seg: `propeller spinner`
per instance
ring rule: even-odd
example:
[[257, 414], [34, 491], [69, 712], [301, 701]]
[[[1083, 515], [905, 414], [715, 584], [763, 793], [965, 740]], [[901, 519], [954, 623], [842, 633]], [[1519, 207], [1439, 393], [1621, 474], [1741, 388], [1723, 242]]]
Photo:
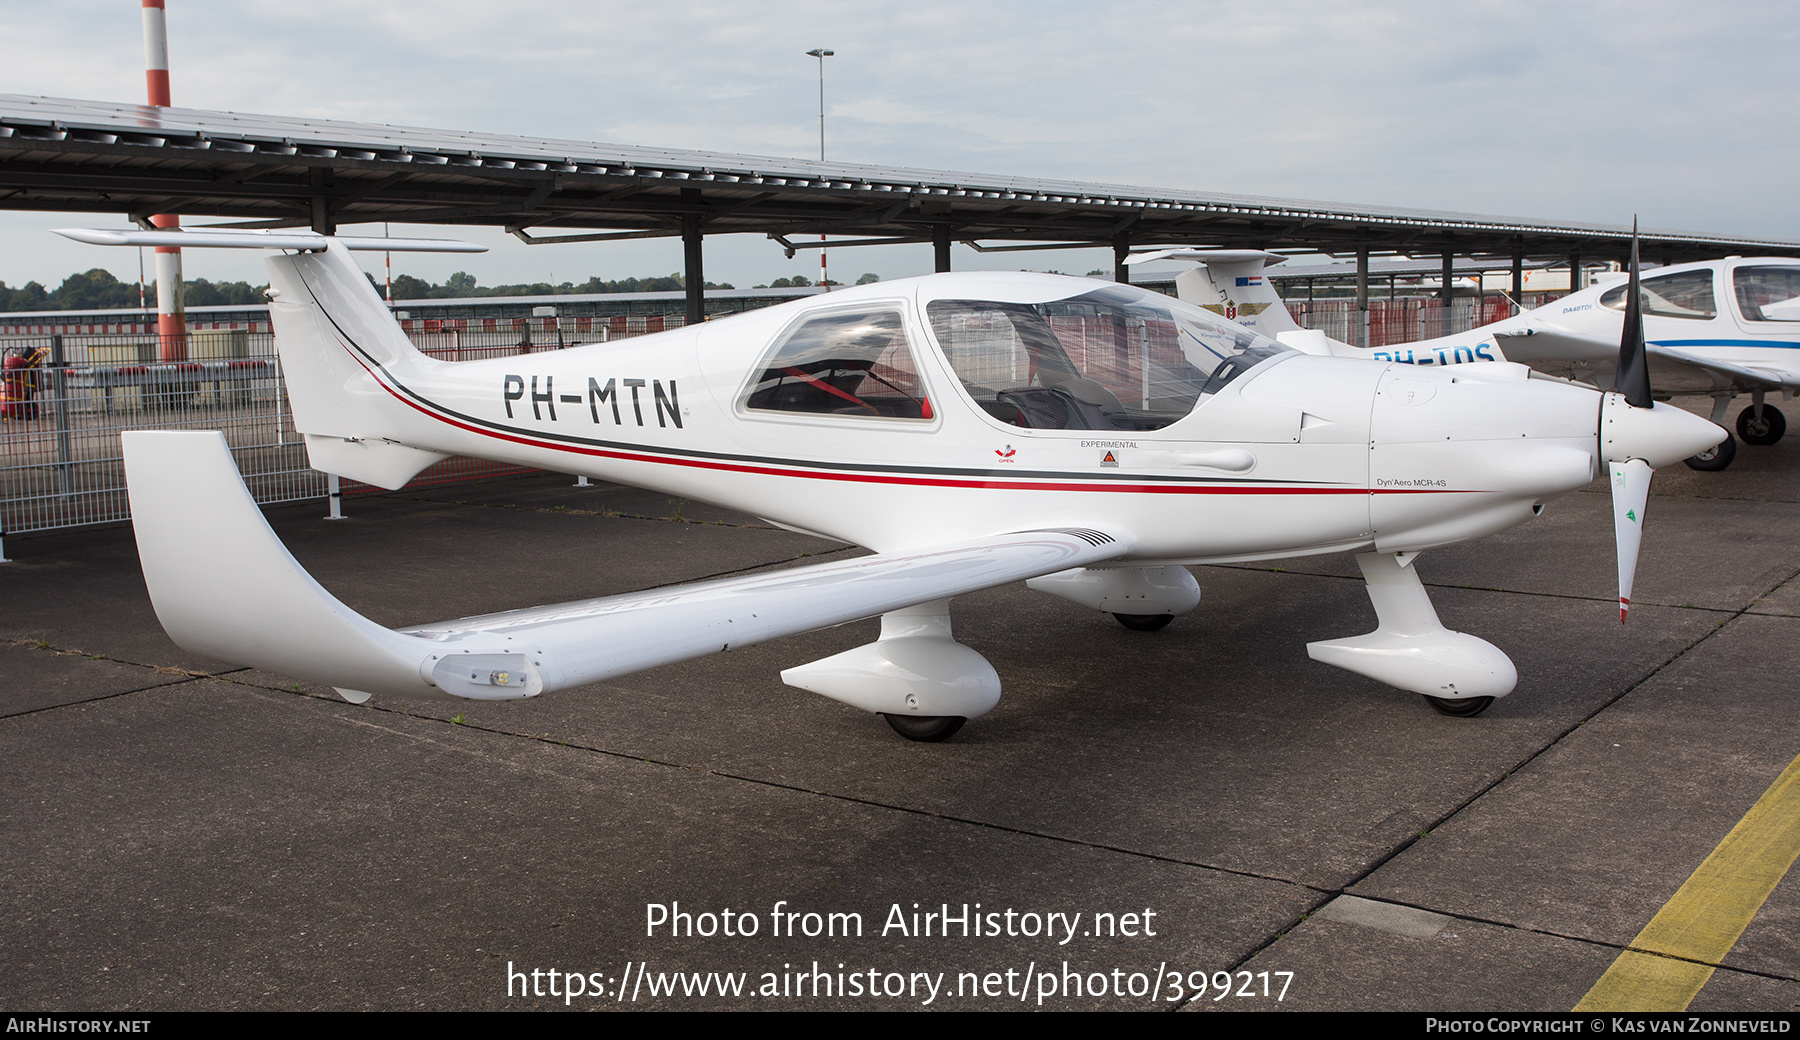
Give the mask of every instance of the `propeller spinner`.
[[1605, 395], [1601, 406], [1599, 436], [1602, 453], [1609, 466], [1616, 540], [1621, 624], [1627, 619], [1641, 540], [1643, 519], [1654, 468], [1686, 458], [1724, 440], [1724, 429], [1674, 406], [1654, 403], [1649, 381], [1640, 292], [1638, 236], [1634, 217], [1625, 316], [1613, 390]]

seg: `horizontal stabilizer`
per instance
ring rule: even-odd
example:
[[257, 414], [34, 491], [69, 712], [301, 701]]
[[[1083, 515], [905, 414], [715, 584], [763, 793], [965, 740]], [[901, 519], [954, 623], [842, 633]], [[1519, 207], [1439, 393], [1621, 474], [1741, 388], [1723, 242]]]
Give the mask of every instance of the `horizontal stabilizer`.
[[303, 570], [276, 537], [241, 481], [223, 435], [212, 431], [134, 431], [123, 435], [133, 519], [145, 576], [159, 618], [174, 641], [190, 651], [355, 691], [386, 694], [508, 699], [574, 686], [1119, 557], [1133, 546], [1117, 534], [1082, 528], [1023, 531], [905, 552], [875, 555], [704, 583], [491, 614], [396, 631], [376, 625], [336, 600]]
[[486, 246], [457, 240], [326, 236], [307, 231], [279, 230], [243, 230], [198, 228], [153, 231], [68, 228], [54, 229], [57, 234], [87, 244], [108, 246], [277, 249], [311, 251], [323, 251], [329, 241], [334, 240], [355, 251], [475, 253], [488, 251]]
[[1202, 249], [1185, 247], [1169, 248], [1131, 255], [1124, 262], [1128, 265], [1164, 260], [1191, 260], [1207, 263], [1244, 263], [1260, 259], [1271, 266], [1285, 261], [1287, 257], [1281, 254], [1256, 249]]

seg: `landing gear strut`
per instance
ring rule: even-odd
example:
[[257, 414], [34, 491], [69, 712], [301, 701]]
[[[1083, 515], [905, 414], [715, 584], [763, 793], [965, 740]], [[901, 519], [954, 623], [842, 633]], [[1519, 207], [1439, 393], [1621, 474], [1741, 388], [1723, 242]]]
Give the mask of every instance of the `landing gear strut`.
[[1513, 664], [1502, 651], [1476, 636], [1444, 629], [1412, 564], [1417, 553], [1375, 553], [1356, 555], [1379, 624], [1376, 630], [1361, 636], [1308, 643], [1308, 655], [1315, 660], [1367, 676], [1400, 689], [1418, 693], [1439, 713], [1460, 717], [1476, 716], [1515, 687], [1517, 675]]
[[975, 651], [954, 641], [948, 600], [938, 600], [883, 614], [878, 641], [780, 673], [785, 683], [881, 715], [895, 732], [911, 741], [940, 742], [955, 734], [968, 719], [982, 716], [996, 705], [1002, 688], [993, 667]]

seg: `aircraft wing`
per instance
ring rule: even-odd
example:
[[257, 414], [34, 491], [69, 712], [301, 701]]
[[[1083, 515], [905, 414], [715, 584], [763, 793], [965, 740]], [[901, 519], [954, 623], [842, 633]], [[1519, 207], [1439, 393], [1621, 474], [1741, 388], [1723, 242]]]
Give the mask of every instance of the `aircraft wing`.
[[397, 631], [377, 625], [330, 596], [286, 551], [243, 484], [222, 434], [214, 431], [134, 431], [123, 434], [132, 517], [145, 577], [159, 619], [174, 641], [191, 652], [333, 685], [354, 701], [369, 693], [509, 700], [564, 688], [1119, 557], [1133, 547], [1122, 535], [1084, 528], [1030, 530], [722, 580], [473, 617]]
[[1726, 385], [1749, 390], [1779, 390], [1800, 387], [1800, 376], [1784, 370], [1740, 365], [1708, 358], [1671, 348], [1650, 344], [1646, 349], [1650, 357], [1694, 367], [1711, 375]]
[[1576, 332], [1555, 325], [1531, 324], [1493, 333], [1494, 337], [1507, 360], [1528, 364], [1579, 361], [1605, 360], [1615, 358], [1619, 351], [1618, 342]]

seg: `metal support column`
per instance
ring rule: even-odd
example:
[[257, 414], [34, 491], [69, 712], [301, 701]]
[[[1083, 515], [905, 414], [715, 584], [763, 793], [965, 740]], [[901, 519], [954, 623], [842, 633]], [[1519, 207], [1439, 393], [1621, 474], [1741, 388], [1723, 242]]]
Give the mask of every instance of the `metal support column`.
[[701, 230], [701, 217], [699, 213], [683, 214], [682, 221], [685, 269], [686, 313], [686, 323], [690, 326], [704, 321], [703, 236]]
[[314, 167], [309, 170], [309, 186], [316, 191], [311, 200], [312, 208], [311, 224], [314, 232], [324, 235], [335, 235], [335, 221], [331, 213], [329, 193], [333, 182], [333, 172], [327, 167]]
[[1512, 265], [1511, 269], [1513, 302], [1517, 311], [1523, 311], [1523, 254], [1521, 249], [1515, 248], [1512, 255]]
[[71, 447], [67, 364], [63, 336], [55, 333], [52, 337], [49, 380], [54, 420], [59, 480], [62, 495], [65, 500], [73, 500], [74, 493], [72, 451]]
[[1570, 281], [1569, 293], [1578, 292], [1582, 287], [1582, 275], [1580, 254], [1572, 251], [1569, 255]]
[[1440, 304], [1436, 331], [1430, 334], [1434, 336], [1449, 335], [1453, 327], [1454, 272], [1453, 274], [1454, 254], [1447, 251], [1442, 254], [1439, 298]]
[[1113, 249], [1115, 266], [1114, 277], [1116, 282], [1130, 283], [1129, 269], [1125, 262], [1129, 255], [1130, 249], [1130, 233], [1122, 231], [1113, 236]]
[[1356, 294], [1358, 317], [1357, 316], [1356, 345], [1360, 347], [1367, 347], [1369, 343], [1369, 301], [1368, 292], [1369, 252], [1366, 247], [1357, 251]]
[[950, 253], [950, 228], [946, 225], [935, 225], [932, 230], [935, 259], [935, 271], [939, 273], [949, 272], [951, 268]]

